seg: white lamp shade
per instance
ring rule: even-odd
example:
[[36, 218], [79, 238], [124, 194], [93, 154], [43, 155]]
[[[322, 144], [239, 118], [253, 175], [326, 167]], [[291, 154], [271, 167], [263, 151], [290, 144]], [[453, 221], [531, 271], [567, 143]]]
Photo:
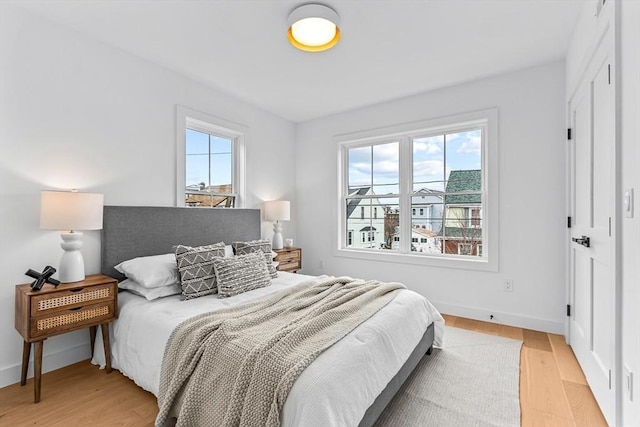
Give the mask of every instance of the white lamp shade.
[[42, 191], [41, 195], [40, 226], [41, 229], [66, 231], [79, 230], [97, 230], [102, 229], [103, 223], [103, 204], [104, 198], [103, 194], [57, 191]]
[[264, 203], [264, 214], [265, 220], [270, 221], [286, 221], [290, 220], [290, 201], [268, 201]]

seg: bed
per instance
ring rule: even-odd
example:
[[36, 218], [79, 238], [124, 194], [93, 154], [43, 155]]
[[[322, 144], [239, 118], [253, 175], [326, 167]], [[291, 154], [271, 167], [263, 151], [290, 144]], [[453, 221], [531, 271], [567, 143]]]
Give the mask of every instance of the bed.
[[[316, 358], [297, 379], [287, 398], [281, 413], [281, 426], [372, 426], [423, 356], [430, 353], [433, 345], [440, 345], [444, 328], [443, 319], [434, 307], [422, 296], [408, 290], [401, 292], [386, 306]], [[175, 244], [198, 246], [219, 242], [246, 241], [260, 238], [260, 211], [253, 209], [206, 209], [155, 207], [127, 207], [105, 206], [102, 236], [102, 273], [123, 280], [124, 276], [113, 268], [120, 262], [137, 257], [170, 253]], [[263, 298], [312, 278], [301, 274], [280, 272], [271, 285], [225, 299], [209, 296], [183, 301], [177, 295], [150, 301], [128, 292], [121, 292], [119, 296], [119, 318], [110, 325], [112, 366], [134, 381], [139, 386], [157, 396], [164, 348], [174, 328], [184, 320], [199, 314]], [[103, 367], [105, 363], [101, 338], [97, 336], [93, 362]]]

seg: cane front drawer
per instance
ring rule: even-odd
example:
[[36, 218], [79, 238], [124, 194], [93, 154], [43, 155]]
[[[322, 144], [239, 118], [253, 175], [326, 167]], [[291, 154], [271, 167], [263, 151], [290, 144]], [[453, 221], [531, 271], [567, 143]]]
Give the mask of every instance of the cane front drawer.
[[51, 312], [44, 316], [33, 317], [30, 322], [30, 336], [33, 338], [44, 336], [48, 337], [73, 330], [87, 328], [91, 326], [115, 319], [115, 309], [113, 301], [67, 309], [60, 311]]

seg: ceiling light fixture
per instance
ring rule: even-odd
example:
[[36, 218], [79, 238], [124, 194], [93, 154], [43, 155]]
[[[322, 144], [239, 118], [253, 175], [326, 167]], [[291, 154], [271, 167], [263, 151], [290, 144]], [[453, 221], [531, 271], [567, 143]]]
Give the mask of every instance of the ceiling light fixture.
[[289, 16], [288, 21], [289, 27], [287, 35], [289, 40], [292, 45], [301, 50], [312, 52], [318, 52], [327, 50], [334, 46], [340, 40], [339, 18], [338, 14], [332, 9], [326, 6], [318, 4], [305, 4], [294, 9]]

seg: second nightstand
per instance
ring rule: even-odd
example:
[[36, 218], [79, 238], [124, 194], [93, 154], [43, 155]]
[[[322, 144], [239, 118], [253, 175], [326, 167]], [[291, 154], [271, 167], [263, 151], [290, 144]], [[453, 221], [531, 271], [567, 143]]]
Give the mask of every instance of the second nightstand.
[[15, 289], [15, 327], [24, 339], [21, 378], [21, 385], [25, 385], [31, 348], [31, 343], [35, 343], [34, 372], [34, 403], [40, 402], [41, 376], [43, 341], [52, 336], [85, 328], [90, 328], [91, 345], [92, 353], [98, 324], [100, 325], [105, 348], [106, 370], [108, 374], [111, 370], [108, 324], [117, 317], [117, 279], [102, 275], [90, 275], [84, 281], [62, 284], [56, 287], [47, 284], [39, 291], [32, 291], [29, 284], [17, 285]]
[[273, 250], [278, 254], [274, 260], [279, 263], [277, 270], [281, 271], [285, 271], [295, 273], [302, 267], [301, 258], [301, 248], [293, 247], [286, 247], [279, 250]]

